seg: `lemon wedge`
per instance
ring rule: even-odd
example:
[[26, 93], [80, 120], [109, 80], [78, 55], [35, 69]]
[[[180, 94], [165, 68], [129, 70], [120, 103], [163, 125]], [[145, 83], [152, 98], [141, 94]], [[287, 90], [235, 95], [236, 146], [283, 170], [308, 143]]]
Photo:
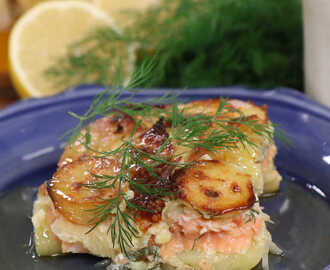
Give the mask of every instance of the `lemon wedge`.
[[[92, 4], [87, 2], [75, 1], [52, 1], [42, 2], [26, 12], [17, 22], [13, 28], [9, 38], [9, 56], [10, 76], [17, 91], [21, 97], [40, 97], [52, 95], [62, 91], [64, 89], [55, 88], [44, 73], [46, 69], [55, 64], [59, 57], [65, 55], [70, 44], [83, 38], [92, 30], [102, 26], [109, 26], [115, 31], [120, 34], [121, 30], [114, 22], [110, 16]], [[130, 54], [130, 49], [127, 47], [121, 49], [128, 58]], [[132, 60], [128, 61], [132, 66]]]

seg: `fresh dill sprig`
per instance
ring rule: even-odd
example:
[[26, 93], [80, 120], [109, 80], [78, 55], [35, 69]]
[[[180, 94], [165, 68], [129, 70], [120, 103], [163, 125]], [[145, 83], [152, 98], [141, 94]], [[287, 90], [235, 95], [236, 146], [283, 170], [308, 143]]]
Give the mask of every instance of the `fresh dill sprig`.
[[[196, 148], [202, 148], [210, 151], [214, 151], [227, 148], [228, 149], [237, 147], [237, 143], [240, 143], [244, 145], [248, 144], [252, 146], [256, 146], [250, 139], [237, 125], [244, 126], [249, 129], [254, 133], [267, 139], [272, 140], [273, 134], [272, 126], [268, 124], [263, 124], [258, 121], [248, 119], [239, 111], [227, 106], [227, 101], [221, 98], [217, 111], [214, 116], [211, 116], [203, 114], [188, 114], [185, 112], [185, 108], [179, 109], [177, 101], [172, 105], [168, 116], [171, 122], [171, 126], [169, 140], [172, 139], [179, 145], [193, 149]], [[224, 119], [220, 116], [231, 112], [236, 112], [240, 116], [235, 118], [229, 117]]]
[[[242, 126], [247, 128], [253, 133], [271, 141], [273, 132], [270, 125], [261, 123], [255, 120], [249, 120], [245, 115], [228, 105], [226, 99], [221, 99], [215, 115], [193, 114], [187, 112], [185, 106], [181, 106], [177, 101], [177, 95], [172, 98], [172, 104], [158, 107], [142, 102], [132, 103], [132, 95], [128, 98], [122, 98], [123, 90], [118, 88], [111, 92], [107, 90], [96, 97], [87, 113], [81, 116], [70, 113], [80, 120], [78, 127], [80, 130], [74, 130], [80, 134], [72, 133], [71, 142], [81, 136], [81, 130], [84, 126], [85, 130], [82, 141], [86, 149], [102, 157], [115, 158], [120, 164], [120, 171], [116, 176], [102, 175], [94, 175], [99, 181], [84, 186], [91, 189], [101, 189], [116, 188], [116, 195], [109, 199], [102, 199], [102, 203], [90, 211], [94, 212], [94, 216], [90, 221], [93, 225], [89, 232], [93, 230], [101, 223], [113, 216], [113, 220], [109, 228], [114, 247], [116, 243], [124, 254], [128, 254], [128, 248], [133, 247], [134, 243], [133, 239], [140, 234], [132, 214], [137, 211], [151, 211], [133, 203], [124, 191], [123, 187], [128, 185], [136, 193], [150, 196], [154, 198], [160, 198], [168, 196], [174, 193], [169, 187], [161, 187], [153, 182], [151, 183], [144, 179], [135, 178], [131, 170], [132, 166], [137, 166], [146, 171], [150, 177], [154, 179], [156, 183], [164, 179], [154, 170], [159, 166], [164, 165], [178, 169], [190, 166], [192, 162], [185, 162], [178, 159], [173, 155], [165, 156], [161, 153], [169, 143], [173, 142], [186, 148], [193, 149], [200, 148], [215, 152], [224, 149], [236, 148], [238, 144], [256, 146], [240, 128]], [[96, 117], [115, 113], [119, 110], [128, 114], [135, 119], [135, 125], [127, 139], [123, 140], [121, 145], [111, 151], [99, 151], [91, 146], [92, 137], [88, 123]], [[155, 119], [159, 119], [157, 123], [161, 125], [165, 122], [170, 123], [170, 127], [168, 131], [168, 136], [154, 154], [140, 148], [133, 138], [138, 128], [142, 125], [142, 120], [137, 119], [148, 117], [149, 114]], [[166, 94], [158, 99], [148, 100], [154, 102], [167, 100], [170, 96]], [[237, 113], [232, 117], [225, 116], [229, 113]]]
[[159, 256], [159, 248], [156, 246], [150, 246], [138, 250], [131, 254], [129, 254], [128, 259], [131, 261], [139, 261], [148, 257], [149, 256], [153, 256], [153, 261], [156, 261]]
[[69, 46], [66, 55], [60, 58], [51, 66], [44, 71], [45, 75], [53, 82], [54, 87], [64, 89], [79, 84], [89, 84], [91, 83], [103, 85], [113, 85], [118, 71], [124, 73], [125, 77], [129, 77], [134, 60], [134, 56], [132, 52], [132, 41], [125, 35], [110, 27], [103, 27], [91, 32], [84, 38], [75, 42]]
[[[156, 164], [169, 164], [176, 167], [185, 166], [185, 163], [177, 163], [171, 162], [165, 158], [157, 155], [151, 155], [137, 148], [132, 142], [132, 137], [142, 121], [138, 121], [127, 140], [122, 143], [118, 148], [112, 151], [101, 153], [105, 156], [110, 157], [116, 156], [120, 163], [120, 170], [118, 174], [114, 176], [104, 175], [93, 175], [97, 178], [102, 180], [95, 183], [83, 185], [91, 189], [98, 189], [117, 188], [115, 197], [108, 199], [101, 199], [102, 202], [96, 207], [89, 210], [95, 214], [89, 223], [95, 223], [87, 233], [91, 232], [100, 224], [110, 217], [114, 215], [114, 219], [109, 227], [109, 231], [113, 242], [113, 248], [117, 242], [121, 251], [128, 256], [128, 247], [134, 247], [133, 238], [138, 237], [139, 233], [134, 218], [128, 213], [122, 210], [123, 205], [130, 209], [144, 211], [150, 211], [132, 203], [128, 197], [123, 191], [123, 185], [128, 184], [136, 193], [150, 195], [156, 197], [162, 197], [171, 194], [171, 191], [157, 187], [151, 184], [147, 184], [142, 180], [140, 183], [139, 179], [134, 179], [130, 171], [131, 166], [136, 164], [147, 171], [152, 177], [161, 179], [153, 170]], [[85, 146], [89, 148], [90, 138], [90, 132], [85, 133]], [[91, 150], [100, 154], [97, 150], [90, 148]], [[142, 160], [146, 157], [149, 161]]]
[[[118, 110], [123, 110], [122, 104], [135, 104], [132, 99], [136, 91], [133, 89], [137, 87], [151, 76], [151, 72], [155, 64], [155, 59], [146, 60], [140, 68], [134, 72], [126, 87], [122, 87], [122, 83], [124, 79], [124, 74], [121, 72], [123, 67], [119, 67], [115, 75], [112, 87], [105, 86], [105, 90], [99, 93], [93, 100], [89, 108], [84, 115], [78, 115], [75, 113], [70, 111], [69, 114], [79, 120], [79, 122], [76, 127], [64, 134], [63, 137], [70, 136], [68, 142], [70, 144], [76, 140], [79, 136], [82, 128], [87, 126], [88, 128], [88, 123], [96, 119], [96, 117], [105, 116], [111, 112]], [[126, 107], [125, 113], [132, 115], [132, 110]], [[163, 96], [159, 101], [163, 103], [167, 96]], [[140, 104], [141, 108], [145, 105]], [[125, 94], [129, 97], [124, 97]], [[125, 93], [125, 90], [129, 92]], [[152, 109], [149, 107], [149, 111]]]
[[248, 217], [245, 222], [245, 223], [254, 222], [255, 224], [256, 220], [256, 216], [260, 215], [260, 212], [257, 210], [253, 208], [250, 208], [248, 211], [247, 216], [248, 214]]
[[[145, 60], [150, 58], [157, 53], [157, 67], [153, 72], [152, 78], [144, 83], [144, 87], [161, 87], [172, 88], [195, 87], [209, 87], [229, 85], [245, 85], [258, 88], [272, 88], [280, 86], [285, 86], [302, 90], [303, 74], [303, 47], [301, 0], [205, 0], [201, 1], [191, 0], [162, 0], [159, 5], [144, 12], [131, 12], [127, 18], [130, 22], [120, 34], [111, 28], [101, 28], [89, 33], [86, 37], [70, 46], [66, 55], [53, 64], [47, 71], [47, 76], [55, 85], [63, 88], [74, 85], [85, 83], [98, 83], [108, 85], [112, 83], [112, 75], [120, 63], [125, 67], [129, 61], [125, 52], [128, 47], [138, 47], [135, 51], [136, 58], [135, 69]], [[117, 58], [121, 55], [121, 61]]]
[[[236, 148], [238, 144], [255, 146], [248, 136], [240, 129], [240, 125], [249, 129], [252, 133], [267, 139], [272, 139], [272, 127], [267, 124], [263, 124], [255, 120], [249, 120], [245, 115], [228, 105], [226, 99], [221, 99], [215, 115], [192, 114], [183, 106], [178, 103], [176, 94], [169, 92], [158, 98], [149, 99], [142, 102], [133, 102], [134, 94], [138, 91], [116, 87], [111, 89], [106, 89], [96, 96], [87, 112], [81, 116], [71, 112], [69, 113], [80, 121], [74, 130], [68, 143], [72, 143], [78, 139], [84, 144], [85, 148], [98, 156], [117, 159], [121, 167], [119, 172], [116, 176], [102, 175], [93, 175], [99, 180], [94, 183], [85, 185], [85, 188], [96, 189], [116, 189], [116, 195], [109, 199], [101, 199], [101, 203], [91, 210], [95, 216], [89, 221], [93, 225], [89, 231], [93, 230], [100, 224], [113, 216], [109, 229], [114, 247], [117, 244], [122, 252], [127, 255], [128, 249], [134, 246], [134, 238], [138, 237], [139, 231], [132, 214], [138, 211], [148, 212], [149, 210], [134, 203], [124, 191], [123, 187], [128, 185], [135, 193], [147, 195], [156, 198], [169, 196], [174, 193], [168, 186], [161, 187], [144, 179], [135, 178], [131, 171], [132, 166], [137, 166], [144, 170], [157, 182], [163, 181], [162, 177], [154, 170], [159, 166], [167, 166], [175, 168], [183, 168], [191, 165], [191, 162], [183, 162], [175, 156], [164, 156], [162, 153], [166, 146], [172, 142], [189, 149], [202, 148], [211, 151]], [[98, 117], [117, 113], [119, 111], [129, 115], [135, 120], [135, 125], [127, 139], [123, 140], [121, 145], [109, 151], [101, 151], [91, 146], [92, 136], [89, 123]], [[133, 139], [137, 129], [143, 124], [141, 119], [158, 120], [159, 124], [169, 123], [168, 136], [160, 146], [155, 153], [150, 153], [136, 145]], [[133, 76], [129, 86], [135, 87], [146, 79], [154, 66], [154, 62], [147, 62], [140, 71]], [[171, 105], [163, 106], [154, 106], [154, 104], [163, 104], [170, 101]], [[235, 117], [225, 117], [229, 114], [234, 113]], [[81, 132], [84, 127], [85, 133]]]
[[[153, 87], [168, 87], [172, 88], [193, 87], [208, 87], [228, 85], [246, 85], [258, 88], [271, 88], [283, 85], [302, 90], [303, 88], [302, 81], [302, 48], [303, 40], [302, 31], [301, 0], [271, 0], [267, 1], [259, 0], [207, 0], [203, 1], [185, 0], [167, 0], [157, 9], [153, 9], [145, 16], [140, 15], [135, 24], [137, 29], [144, 29], [144, 31], [137, 31], [137, 38], [142, 45], [143, 50], [139, 53], [142, 60], [151, 56], [150, 50], [160, 52], [159, 66], [154, 72], [153, 81], [149, 83]], [[269, 10], [273, 11], [270, 15]]]

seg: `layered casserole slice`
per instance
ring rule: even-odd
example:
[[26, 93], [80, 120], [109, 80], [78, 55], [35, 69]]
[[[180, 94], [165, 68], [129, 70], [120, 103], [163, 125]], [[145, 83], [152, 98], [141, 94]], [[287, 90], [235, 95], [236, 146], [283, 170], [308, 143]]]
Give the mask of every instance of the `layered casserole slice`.
[[143, 105], [133, 108], [127, 107], [99, 119], [85, 127], [72, 143], [68, 144], [58, 164], [58, 168], [52, 178], [40, 187], [34, 206], [32, 221], [34, 226], [36, 251], [41, 256], [69, 253], [87, 253], [111, 259], [112, 263], [107, 269], [193, 269], [212, 270], [251, 269], [263, 259], [266, 266], [269, 250], [274, 245], [265, 224], [269, 219], [259, 206], [258, 197], [261, 193], [277, 191], [281, 178], [275, 168], [273, 161], [276, 151], [273, 139], [273, 128], [267, 116], [266, 107], [259, 107], [253, 104], [236, 100], [211, 99], [184, 104], [153, 106]]

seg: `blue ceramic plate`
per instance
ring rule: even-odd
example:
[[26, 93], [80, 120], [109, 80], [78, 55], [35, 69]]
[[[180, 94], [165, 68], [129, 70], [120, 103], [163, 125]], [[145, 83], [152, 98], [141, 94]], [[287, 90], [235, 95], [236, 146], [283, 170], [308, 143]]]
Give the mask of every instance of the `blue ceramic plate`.
[[[279, 151], [276, 160], [276, 164], [284, 178], [280, 193], [275, 196], [262, 201], [266, 212], [270, 214], [275, 223], [268, 225], [274, 240], [286, 253], [283, 257], [270, 256], [270, 270], [303, 269], [312, 270], [325, 269], [330, 263], [330, 111], [299, 93], [288, 89], [279, 89], [268, 92], [248, 90], [238, 87], [215, 89], [195, 89], [184, 92], [183, 98], [190, 100], [211, 98], [222, 96], [254, 101], [256, 104], [268, 104], [270, 119], [281, 126], [292, 139], [294, 146], [290, 148], [278, 143]], [[87, 109], [93, 97], [100, 89], [94, 86], [85, 86], [69, 90], [63, 94], [51, 98], [23, 101], [13, 105], [0, 112], [0, 262], [1, 270], [12, 270], [23, 269], [28, 270], [73, 269], [94, 269], [94, 265], [99, 259], [92, 256], [80, 255], [73, 255], [33, 260], [28, 251], [28, 242], [32, 229], [30, 220], [32, 205], [32, 197], [35, 191], [32, 187], [38, 186], [45, 180], [49, 179], [56, 169], [56, 165], [65, 144], [58, 139], [64, 132], [76, 125], [76, 121], [66, 113], [71, 110], [81, 115]], [[166, 90], [147, 90], [136, 95], [137, 100], [160, 95]]]

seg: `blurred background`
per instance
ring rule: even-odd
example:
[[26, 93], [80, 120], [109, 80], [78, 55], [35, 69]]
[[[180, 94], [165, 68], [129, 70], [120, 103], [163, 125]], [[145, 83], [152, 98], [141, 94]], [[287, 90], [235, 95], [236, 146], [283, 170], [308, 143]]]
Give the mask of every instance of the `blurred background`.
[[[71, 5], [67, 12], [62, 12], [60, 7], [73, 1], [21, 0], [0, 0], [0, 108], [22, 98], [41, 97], [55, 94], [71, 86], [87, 83], [111, 85], [116, 78], [116, 70], [122, 69], [123, 84], [128, 80], [134, 70], [139, 67], [148, 59], [155, 59], [156, 63], [149, 80], [140, 86], [154, 88], [160, 87], [179, 88], [211, 87], [233, 85], [240, 85], [260, 89], [270, 89], [280, 86], [286, 86], [303, 92], [304, 86], [303, 63], [303, 35], [302, 4], [300, 0], [134, 0], [91, 0], [81, 1], [76, 5]], [[88, 25], [81, 27], [88, 20]]]

